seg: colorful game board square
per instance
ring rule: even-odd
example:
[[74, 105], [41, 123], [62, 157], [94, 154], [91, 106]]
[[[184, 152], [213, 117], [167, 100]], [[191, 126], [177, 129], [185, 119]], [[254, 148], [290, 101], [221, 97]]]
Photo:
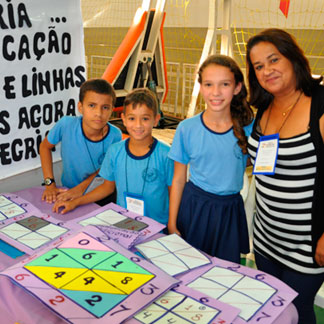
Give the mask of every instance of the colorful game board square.
[[216, 299], [217, 299], [225, 293], [228, 289], [222, 285], [216, 282], [205, 279], [201, 277], [202, 278], [198, 278], [189, 284], [188, 283], [188, 287], [192, 288], [201, 292], [207, 295]]
[[51, 239], [57, 238], [57, 237], [62, 235], [68, 231], [66, 228], [60, 226], [54, 225], [56, 224], [49, 223], [48, 225], [37, 230], [38, 233], [45, 236], [50, 238]]
[[109, 224], [112, 225], [121, 221], [127, 219], [127, 217], [111, 209], [110, 209], [96, 215], [96, 217]]
[[35, 216], [31, 216], [29, 217], [16, 222], [17, 223], [33, 231], [35, 231], [49, 224], [49, 222], [41, 218]]
[[202, 304], [198, 302], [193, 299], [188, 297], [181, 303], [175, 307], [172, 311], [172, 312], [177, 314], [191, 322], [195, 323], [198, 322], [202, 324], [208, 324], [219, 312], [219, 311], [208, 306]]
[[105, 278], [99, 275], [95, 272], [91, 270], [88, 270], [77, 276], [72, 280], [68, 282], [64, 285], [59, 288], [66, 290], [81, 291], [99, 292], [100, 293], [125, 295], [128, 294], [117, 286], [115, 286], [110, 283], [111, 279], [106, 276], [109, 281], [105, 280]]
[[31, 232], [31, 233], [25, 235], [21, 237], [17, 238], [17, 242], [18, 241], [31, 248], [31, 249], [35, 249], [38, 248], [51, 240], [35, 232]]
[[58, 289], [64, 286], [83, 274], [89, 270], [82, 268], [55, 267], [33, 266], [28, 265], [24, 267], [31, 272], [36, 276], [43, 280], [54, 287]]
[[140, 274], [136, 273], [136, 274], [131, 273], [117, 272], [97, 270], [92, 270], [98, 275], [106, 280], [126, 294], [130, 294], [131, 293], [149, 281], [155, 277], [153, 274]]
[[26, 211], [22, 208], [16, 204], [12, 203], [13, 204], [10, 204], [0, 207], [0, 212], [8, 218], [11, 218], [20, 215], [24, 214]]
[[182, 294], [180, 294], [176, 292], [171, 290], [155, 301], [156, 304], [166, 309], [171, 309], [182, 302], [186, 297]]
[[91, 269], [98, 264], [99, 264], [105, 260], [110, 258], [117, 253], [113, 251], [104, 251], [90, 250], [74, 248], [59, 248], [59, 250], [63, 252], [67, 255], [81, 264], [85, 267]]
[[273, 296], [276, 292], [276, 290], [267, 284], [262, 282], [258, 280], [253, 279], [249, 277], [245, 277], [233, 287], [231, 288], [234, 289], [234, 290], [245, 294], [260, 302], [264, 303]]
[[213, 281], [220, 282], [221, 282], [223, 286], [230, 287], [234, 286], [235, 284], [241, 280], [241, 279], [245, 276], [240, 273], [227, 269], [219, 267], [213, 267], [212, 269], [205, 273], [202, 277]]
[[[89, 226], [84, 231], [65, 238], [56, 248], [48, 247], [34, 255], [29, 259], [19, 262], [19, 266], [14, 266], [6, 270], [11, 278], [18, 284], [34, 295], [68, 322], [81, 324], [90, 323], [96, 323], [98, 318], [100, 323], [122, 323], [176, 285], [180, 281], [169, 276], [150, 263], [135, 255], [112, 240], [103, 240], [102, 232], [97, 227]], [[101, 269], [89, 268], [88, 264], [84, 264], [84, 260], [89, 261], [89, 265], [101, 266]]]
[[1, 229], [0, 231], [9, 237], [16, 239], [27, 234], [31, 233], [32, 232], [28, 229], [16, 223], [12, 223], [12, 224], [6, 226]]
[[128, 218], [120, 222], [114, 224], [114, 226], [122, 229], [126, 229], [136, 231], [140, 231], [144, 229], [149, 226], [147, 224], [136, 220], [131, 218]]
[[61, 250], [56, 248], [55, 248], [41, 255], [24, 266], [24, 268], [28, 268], [30, 266], [48, 267], [65, 268], [63, 267], [70, 268], [84, 268], [84, 265], [80, 264], [80, 263], [73, 259]]
[[218, 299], [219, 300], [223, 302], [231, 305], [240, 309], [241, 311], [239, 315], [242, 318], [246, 321], [248, 321], [257, 311], [262, 305], [261, 303], [260, 303], [248, 296], [237, 292], [232, 290], [230, 290]]
[[86, 234], [82, 232], [66, 241], [62, 242], [59, 247], [62, 248], [72, 248], [88, 250], [88, 249], [90, 245], [92, 250], [105, 251], [112, 251], [110, 248], [102, 244], [102, 243], [88, 235], [87, 236]]
[[146, 274], [150, 274], [148, 271], [133, 262], [124, 256], [119, 253], [115, 253], [111, 258], [107, 259], [100, 263], [96, 265], [93, 269], [99, 270], [103, 270], [120, 272], [131, 273]]
[[9, 199], [2, 195], [0, 195], [0, 207], [7, 205], [12, 203]]
[[79, 222], [79, 224], [83, 226], [92, 225], [101, 225], [106, 226], [110, 225], [110, 224], [94, 216], [95, 217], [91, 217], [87, 219], [85, 219]]
[[[110, 309], [114, 307], [120, 303], [129, 296], [125, 295], [113, 294], [105, 294], [97, 292], [85, 291], [61, 290], [60, 291], [64, 294], [76, 302], [93, 315], [98, 318], [102, 317]], [[110, 322], [107, 320], [107, 324]]]
[[189, 269], [192, 269], [203, 265], [210, 264], [210, 260], [204, 255], [196, 249], [192, 247], [187, 248], [189, 249], [185, 249], [180, 251], [174, 252], [174, 255], [178, 257], [185, 264], [186, 264]]
[[145, 324], [149, 324], [154, 322], [159, 318], [163, 316], [163, 315], [167, 313], [167, 311], [163, 308], [153, 303], [142, 311], [135, 315], [134, 318], [140, 322], [141, 323]]

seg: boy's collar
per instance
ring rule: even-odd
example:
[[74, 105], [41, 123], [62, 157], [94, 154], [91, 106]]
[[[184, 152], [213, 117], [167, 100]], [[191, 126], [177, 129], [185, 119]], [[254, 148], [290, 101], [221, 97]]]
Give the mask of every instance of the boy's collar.
[[145, 154], [141, 156], [137, 156], [133, 154], [132, 153], [129, 148], [129, 144], [130, 138], [126, 139], [125, 142], [125, 146], [126, 152], [128, 155], [130, 157], [136, 160], [141, 160], [146, 158], [150, 156], [153, 152], [158, 142], [158, 141], [156, 138], [152, 137], [153, 141], [153, 143], [149, 145], [149, 151]]

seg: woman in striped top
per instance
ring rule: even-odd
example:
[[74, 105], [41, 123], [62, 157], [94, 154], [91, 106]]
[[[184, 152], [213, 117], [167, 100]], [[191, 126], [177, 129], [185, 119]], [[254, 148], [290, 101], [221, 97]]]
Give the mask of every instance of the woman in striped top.
[[295, 289], [300, 294], [294, 302], [299, 314], [299, 324], [315, 324], [316, 320], [313, 308], [314, 298], [324, 279], [324, 167], [324, 87], [320, 85], [322, 77], [316, 79], [312, 77], [308, 61], [292, 36], [281, 29], [267, 29], [249, 39], [247, 46], [247, 63], [251, 105], [258, 109], [253, 130], [248, 142], [248, 148], [253, 164], [257, 156], [257, 151], [261, 136], [278, 134], [278, 153], [274, 174], [256, 174], [256, 214], [254, 226], [254, 249], [257, 267], [262, 270], [277, 277]]

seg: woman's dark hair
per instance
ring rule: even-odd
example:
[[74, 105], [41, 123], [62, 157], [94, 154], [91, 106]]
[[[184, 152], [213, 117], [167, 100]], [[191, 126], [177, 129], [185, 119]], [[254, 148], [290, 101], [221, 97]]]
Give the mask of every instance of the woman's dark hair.
[[247, 61], [247, 71], [249, 86], [249, 92], [250, 94], [249, 101], [251, 105], [259, 109], [266, 109], [269, 105], [273, 98], [273, 95], [268, 92], [260, 86], [255, 73], [254, 68], [250, 58], [251, 51], [253, 47], [261, 42], [267, 42], [273, 44], [283, 56], [287, 58], [292, 64], [296, 78], [296, 90], [302, 90], [306, 96], [311, 96], [312, 88], [320, 83], [323, 77], [317, 78], [312, 78], [311, 71], [308, 60], [305, 56], [303, 51], [299, 46], [293, 36], [284, 30], [275, 28], [270, 28], [262, 31], [258, 34], [250, 38], [247, 43], [247, 51], [246, 55]]
[[202, 81], [202, 73], [206, 67], [213, 64], [221, 66], [226, 67], [234, 74], [235, 83], [236, 85], [240, 83], [242, 84], [241, 90], [238, 94], [233, 96], [230, 107], [232, 120], [233, 124], [233, 131], [235, 136], [238, 140], [238, 144], [244, 154], [248, 153], [247, 152], [247, 138], [244, 131], [243, 127], [250, 124], [253, 119], [253, 112], [247, 100], [247, 90], [244, 81], [244, 77], [239, 67], [235, 61], [231, 57], [223, 55], [211, 55], [203, 62], [198, 71], [198, 81], [201, 85]]

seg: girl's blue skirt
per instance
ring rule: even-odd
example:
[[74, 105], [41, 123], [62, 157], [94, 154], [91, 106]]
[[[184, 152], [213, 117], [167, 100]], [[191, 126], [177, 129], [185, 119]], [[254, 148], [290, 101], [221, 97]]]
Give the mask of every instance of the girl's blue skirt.
[[247, 224], [243, 201], [242, 197], [239, 193], [231, 195], [222, 196], [207, 192], [198, 187], [190, 181], [186, 183], [183, 193], [177, 220], [177, 227], [184, 239], [193, 246], [213, 256], [233, 262], [240, 263], [240, 253], [249, 253], [249, 241]]

